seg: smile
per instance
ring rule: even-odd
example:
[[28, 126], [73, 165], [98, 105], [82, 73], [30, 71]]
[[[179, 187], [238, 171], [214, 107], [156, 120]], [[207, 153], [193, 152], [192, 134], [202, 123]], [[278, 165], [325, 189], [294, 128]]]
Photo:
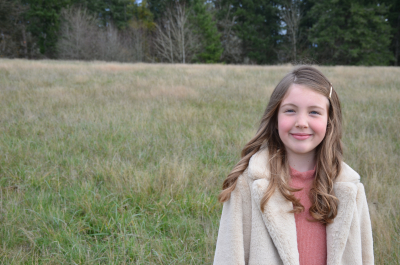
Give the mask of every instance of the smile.
[[313, 135], [309, 134], [304, 134], [301, 133], [297, 134], [291, 134], [293, 138], [297, 139], [298, 140], [305, 140], [311, 137]]

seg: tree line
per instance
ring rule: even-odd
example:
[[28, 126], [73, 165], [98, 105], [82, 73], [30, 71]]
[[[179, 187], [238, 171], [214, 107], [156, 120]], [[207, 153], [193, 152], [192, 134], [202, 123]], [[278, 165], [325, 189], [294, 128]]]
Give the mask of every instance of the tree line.
[[269, 64], [308, 62], [327, 65], [400, 65], [400, 1], [396, 0], [235, 0], [37, 0], [0, 0], [0, 57], [33, 59], [40, 58], [134, 62], [201, 63]]

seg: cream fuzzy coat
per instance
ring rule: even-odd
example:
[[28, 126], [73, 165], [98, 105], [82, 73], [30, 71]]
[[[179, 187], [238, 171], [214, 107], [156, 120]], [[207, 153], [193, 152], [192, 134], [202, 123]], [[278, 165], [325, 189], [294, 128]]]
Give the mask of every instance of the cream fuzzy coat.
[[[224, 203], [220, 225], [214, 260], [214, 265], [239, 265], [243, 264], [256, 265], [273, 265], [277, 264], [294, 265], [299, 264], [299, 255], [297, 247], [296, 228], [294, 214], [288, 212], [293, 209], [292, 203], [288, 201], [279, 193], [275, 191], [265, 207], [264, 214], [260, 209], [260, 201], [268, 186], [268, 170], [266, 166], [268, 159], [267, 149], [262, 149], [251, 158], [248, 167], [239, 178], [235, 189], [231, 194], [230, 199]], [[372, 231], [369, 213], [363, 184], [361, 184], [359, 175], [345, 163], [343, 163], [342, 170], [334, 184], [334, 190], [339, 202], [338, 213], [334, 222], [326, 226], [327, 240], [327, 265], [349, 265], [374, 264]]]

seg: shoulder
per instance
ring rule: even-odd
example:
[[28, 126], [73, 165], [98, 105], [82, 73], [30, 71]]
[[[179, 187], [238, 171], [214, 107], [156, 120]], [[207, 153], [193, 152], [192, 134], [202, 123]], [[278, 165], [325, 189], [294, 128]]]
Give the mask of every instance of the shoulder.
[[340, 173], [336, 179], [335, 182], [348, 182], [356, 184], [360, 183], [360, 176], [357, 172], [344, 162], [342, 162], [342, 168]]
[[268, 152], [267, 148], [262, 148], [250, 158], [249, 165], [239, 177], [237, 181], [236, 186], [234, 192], [241, 196], [245, 200], [251, 197], [251, 189], [253, 186], [254, 181], [262, 179], [267, 180], [269, 179], [268, 158]]
[[265, 146], [264, 148], [262, 148], [250, 158], [249, 164], [247, 169], [248, 177], [251, 180], [263, 179], [267, 178], [268, 180], [269, 176], [268, 159], [269, 159], [268, 150]]

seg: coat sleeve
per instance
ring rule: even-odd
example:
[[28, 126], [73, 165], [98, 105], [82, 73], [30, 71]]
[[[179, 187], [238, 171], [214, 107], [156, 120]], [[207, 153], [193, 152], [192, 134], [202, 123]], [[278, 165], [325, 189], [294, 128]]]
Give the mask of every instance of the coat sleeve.
[[224, 202], [223, 207], [215, 253], [214, 260], [214, 265], [243, 265], [247, 264], [249, 254], [250, 236], [251, 210], [251, 203], [247, 195], [248, 188], [244, 190], [243, 184], [247, 186], [243, 178], [239, 178], [237, 185], [234, 191], [232, 192], [228, 201]]
[[368, 206], [364, 187], [362, 183], [359, 183], [358, 186], [357, 201], [358, 215], [360, 227], [361, 237], [362, 259], [362, 264], [365, 265], [370, 264], [374, 264], [374, 259], [373, 240], [371, 223]]

